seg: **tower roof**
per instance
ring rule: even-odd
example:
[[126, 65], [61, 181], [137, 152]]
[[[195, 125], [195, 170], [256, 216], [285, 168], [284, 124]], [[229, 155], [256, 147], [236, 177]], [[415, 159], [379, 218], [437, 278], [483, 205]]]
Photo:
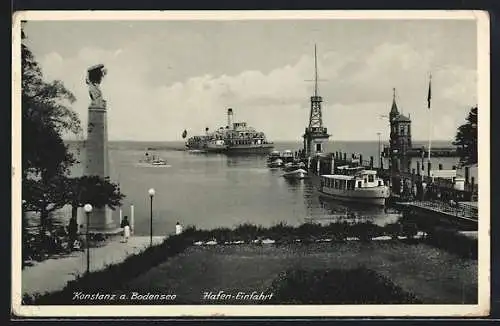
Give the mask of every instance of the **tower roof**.
[[411, 122], [410, 118], [407, 117], [401, 114], [398, 114], [396, 118], [393, 120], [400, 122]]
[[395, 98], [395, 91], [396, 91], [394, 87], [393, 90], [393, 100], [391, 109], [390, 114], [391, 115], [399, 115], [399, 113]]

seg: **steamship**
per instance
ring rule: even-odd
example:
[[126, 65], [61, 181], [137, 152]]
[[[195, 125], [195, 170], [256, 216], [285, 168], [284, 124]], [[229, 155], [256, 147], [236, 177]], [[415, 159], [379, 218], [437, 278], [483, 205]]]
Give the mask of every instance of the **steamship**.
[[246, 122], [237, 122], [233, 123], [233, 111], [230, 107], [227, 112], [228, 122], [226, 127], [220, 127], [219, 129], [209, 133], [207, 127], [205, 135], [195, 136], [189, 138], [186, 143], [187, 150], [202, 150], [213, 153], [236, 154], [247, 154], [258, 153], [267, 154], [274, 148], [274, 144], [266, 139], [264, 132], [259, 131], [252, 127], [248, 126]]

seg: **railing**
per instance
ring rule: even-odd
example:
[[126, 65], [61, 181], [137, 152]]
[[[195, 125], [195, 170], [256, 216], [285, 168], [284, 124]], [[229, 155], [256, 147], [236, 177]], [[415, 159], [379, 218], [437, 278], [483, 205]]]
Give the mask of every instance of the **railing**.
[[448, 204], [440, 201], [415, 201], [408, 204], [414, 206], [432, 210], [454, 216], [469, 219], [478, 220], [478, 211], [477, 207], [463, 203], [457, 203], [453, 205]]

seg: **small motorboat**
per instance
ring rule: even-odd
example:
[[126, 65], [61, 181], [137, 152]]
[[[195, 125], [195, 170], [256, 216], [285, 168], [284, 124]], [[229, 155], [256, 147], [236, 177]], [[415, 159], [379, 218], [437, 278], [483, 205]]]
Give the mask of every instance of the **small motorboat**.
[[285, 150], [281, 155], [281, 159], [286, 163], [288, 163], [293, 162], [295, 158], [294, 157], [294, 153], [290, 150]]
[[163, 159], [159, 158], [154, 160], [151, 162], [151, 165], [156, 166], [163, 166], [167, 165], [167, 162]]
[[273, 151], [269, 154], [267, 159], [268, 163], [269, 163], [277, 159], [280, 159], [281, 157], [281, 153], [278, 151], [275, 150]]
[[288, 170], [294, 170], [301, 169], [305, 169], [306, 167], [304, 163], [300, 161], [292, 161], [294, 162], [289, 162], [284, 164], [284, 168]]
[[297, 169], [288, 169], [284, 172], [283, 177], [289, 179], [294, 179], [298, 180], [303, 179], [307, 177], [307, 171], [301, 168]]
[[273, 168], [279, 168], [283, 166], [283, 161], [279, 158], [273, 161], [269, 163], [268, 162], [268, 167]]
[[144, 159], [140, 160], [139, 163], [139, 164], [143, 166], [147, 166], [162, 167], [169, 166], [166, 160], [158, 156], [153, 155], [149, 155], [149, 153], [145, 153], [145, 155]]

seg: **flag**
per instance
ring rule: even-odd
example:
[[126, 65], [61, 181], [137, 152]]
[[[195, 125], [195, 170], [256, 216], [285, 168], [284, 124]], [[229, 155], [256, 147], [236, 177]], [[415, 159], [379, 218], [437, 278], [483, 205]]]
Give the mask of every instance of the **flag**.
[[431, 105], [431, 76], [429, 82], [428, 94], [427, 99], [428, 105], [428, 109], [430, 109]]

